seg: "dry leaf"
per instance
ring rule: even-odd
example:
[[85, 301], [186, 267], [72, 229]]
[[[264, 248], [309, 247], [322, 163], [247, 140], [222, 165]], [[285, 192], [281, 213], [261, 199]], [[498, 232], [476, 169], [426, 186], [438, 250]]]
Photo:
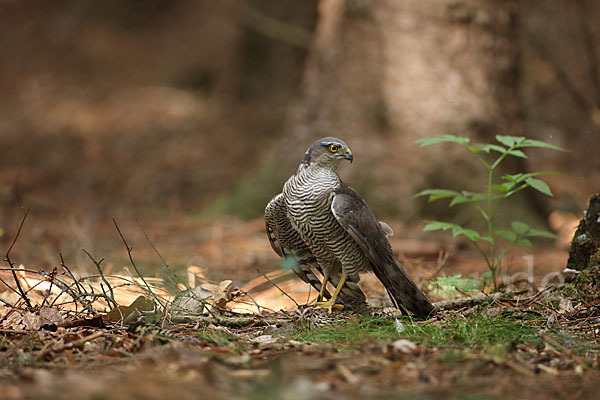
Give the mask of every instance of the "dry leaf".
[[173, 303], [171, 308], [176, 314], [181, 312], [190, 313], [202, 313], [205, 304], [204, 300], [212, 296], [214, 294], [207, 290], [202, 286], [197, 286], [187, 292], [187, 290], [179, 295]]
[[218, 307], [225, 307], [228, 301], [232, 298], [231, 294], [233, 289], [232, 280], [225, 280], [220, 282], [214, 294], [213, 301], [214, 305]]
[[49, 324], [60, 325], [64, 323], [64, 318], [60, 310], [54, 308], [42, 307], [39, 311], [40, 322], [42, 326]]
[[136, 314], [141, 315], [142, 311], [154, 311], [154, 303], [150, 300], [144, 296], [140, 296], [129, 306], [118, 306], [112, 309], [107, 315], [107, 319], [112, 322], [118, 322], [122, 320], [127, 320], [132, 314]]

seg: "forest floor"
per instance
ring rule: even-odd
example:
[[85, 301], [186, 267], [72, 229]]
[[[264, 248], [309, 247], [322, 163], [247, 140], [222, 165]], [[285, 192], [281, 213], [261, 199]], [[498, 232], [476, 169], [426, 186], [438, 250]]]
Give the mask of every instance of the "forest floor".
[[[170, 226], [145, 226], [146, 231], [169, 263], [164, 266], [148, 241], [143, 249], [131, 225], [121, 225], [124, 239], [134, 246], [132, 266], [119, 236], [121, 256], [108, 244], [97, 244], [90, 252], [106, 275], [82, 274], [75, 259], [75, 280], [67, 271], [69, 259], [55, 270], [19, 267], [15, 278], [9, 270], [0, 271], [0, 299], [0, 383], [3, 399], [73, 399], [254, 398], [258, 399], [373, 398], [541, 398], [596, 398], [600, 385], [600, 301], [585, 302], [567, 298], [551, 288], [542, 289], [565, 265], [566, 249], [559, 245], [513, 256], [504, 268], [503, 279], [509, 283], [508, 293], [497, 296], [482, 295], [479, 277], [484, 270], [480, 260], [466, 248], [435, 237], [427, 239], [397, 224], [391, 227], [405, 234], [394, 237], [391, 243], [413, 277], [422, 282], [434, 302], [477, 295], [476, 305], [456, 301], [432, 318], [422, 321], [399, 315], [389, 308], [384, 291], [375, 279], [366, 274], [361, 284], [369, 298], [369, 309], [356, 312], [345, 310], [331, 315], [308, 306], [316, 295], [287, 271], [271, 271], [277, 263], [262, 232], [262, 220], [249, 222], [171, 222], [183, 233], [172, 239]], [[25, 255], [36, 248], [30, 247], [25, 229], [10, 258], [34, 265]], [[186, 312], [177, 312], [172, 292], [193, 286], [194, 297], [187, 299]], [[198, 296], [223, 308], [207, 307], [189, 311]], [[27, 309], [14, 279], [25, 292], [33, 307]], [[191, 243], [201, 235], [201, 246], [191, 250]], [[112, 313], [106, 313], [113, 298], [118, 307]], [[151, 257], [159, 260], [155, 271], [150, 271]], [[142, 270], [146, 283], [134, 272], [134, 266]], [[118, 261], [99, 263], [101, 256]], [[184, 232], [201, 232], [188, 239]], [[114, 267], [129, 263], [127, 271]], [[175, 272], [181, 278], [171, 283]], [[204, 257], [189, 257], [196, 252]], [[178, 251], [187, 255], [173, 257]]]

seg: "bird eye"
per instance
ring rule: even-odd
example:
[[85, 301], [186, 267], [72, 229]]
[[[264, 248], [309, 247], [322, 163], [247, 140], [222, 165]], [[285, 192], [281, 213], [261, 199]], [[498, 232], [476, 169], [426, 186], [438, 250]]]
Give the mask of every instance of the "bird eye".
[[333, 144], [332, 143], [329, 147], [329, 150], [333, 153], [335, 153], [339, 151], [340, 147], [340, 146]]

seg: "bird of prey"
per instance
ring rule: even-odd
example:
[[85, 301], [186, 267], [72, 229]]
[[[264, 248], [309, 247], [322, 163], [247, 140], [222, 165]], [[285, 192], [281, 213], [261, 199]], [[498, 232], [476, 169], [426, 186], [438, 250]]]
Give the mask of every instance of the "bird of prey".
[[[341, 140], [330, 136], [314, 142], [307, 151], [296, 172], [284, 184], [283, 191], [270, 201], [265, 210], [265, 219], [269, 240], [276, 253], [283, 257], [296, 259], [295, 271], [305, 281], [319, 290], [317, 307], [326, 309], [331, 313], [340, 294], [365, 298], [358, 285], [360, 272], [372, 271], [383, 284], [394, 305], [403, 312], [409, 311], [420, 317], [425, 317], [433, 313], [434, 307], [395, 258], [387, 237], [392, 231], [387, 225], [379, 222], [358, 192], [341, 181], [337, 173], [338, 164], [343, 160], [353, 161], [353, 155], [349, 147]], [[326, 286], [330, 278], [336, 289], [330, 297]], [[323, 273], [323, 283], [314, 275], [314, 269]]]

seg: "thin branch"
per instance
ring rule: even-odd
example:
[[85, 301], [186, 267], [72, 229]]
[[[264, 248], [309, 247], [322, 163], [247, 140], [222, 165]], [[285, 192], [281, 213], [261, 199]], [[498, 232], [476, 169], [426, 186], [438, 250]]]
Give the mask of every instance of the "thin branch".
[[7, 301], [1, 298], [0, 297], [0, 302], [1, 302], [6, 306], [10, 307], [14, 307], [14, 305], [13, 305]]
[[38, 359], [42, 358], [51, 353], [59, 352], [77, 347], [82, 345], [85, 343], [101, 337], [107, 333], [104, 331], [98, 331], [79, 339], [62, 345], [51, 347], [46, 348], [41, 351], [37, 356]]
[[165, 307], [160, 300], [153, 291], [143, 276], [140, 272], [135, 263], [132, 256], [132, 247], [129, 246], [116, 221], [115, 218], [112, 219], [117, 231], [123, 242], [126, 248], [130, 262], [132, 266], [146, 287], [148, 291], [153, 297], [158, 304], [164, 309]]
[[54, 279], [57, 273], [57, 269], [55, 266], [52, 271], [48, 274], [50, 278], [50, 285], [44, 296], [44, 298], [41, 304], [41, 307], [45, 307], [44, 306], [48, 300], [49, 297], [52, 293], [52, 288], [54, 284]]
[[175, 273], [170, 267], [169, 265], [158, 250], [149, 236], [146, 232], [142, 225], [136, 217], [134, 219], [140, 228], [146, 239], [165, 267], [169, 273], [171, 278], [175, 284], [181, 283], [183, 285], [189, 290], [191, 289], [187, 284], [187, 283], [182, 281]]
[[79, 293], [86, 293], [85, 289], [81, 286], [79, 282], [76, 278], [72, 272], [67, 266], [64, 261], [63, 255], [59, 252], [60, 261], [61, 261], [60, 265], [65, 269], [70, 276], [76, 286]]
[[[15, 293], [20, 296], [20, 294], [18, 290], [13, 288], [13, 287], [8, 284], [4, 279], [0, 277], [0, 283], [4, 284], [7, 288]], [[7, 268], [10, 270], [12, 270], [12, 268]]]
[[[104, 257], [99, 260], [95, 260], [93, 256], [86, 250], [82, 248], [81, 250], [87, 255], [94, 264], [99, 272], [101, 278], [107, 286], [109, 290], [111, 299], [113, 304], [118, 307], [118, 305], [115, 300], [113, 290], [111, 286], [107, 280], [103, 272], [100, 264], [104, 261]], [[104, 290], [101, 285], [102, 290], [104, 291]]]
[[183, 285], [191, 296], [193, 298], [201, 303], [208, 312], [210, 314], [214, 316], [211, 311], [209, 307], [206, 307], [210, 304], [200, 297], [191, 289], [187, 283], [180, 279], [174, 271], [170, 267], [166, 261], [162, 256], [153, 242], [138, 219], [134, 218], [135, 220], [151, 247], [160, 259], [167, 270], [171, 279], [172, 279], [175, 284], [179, 283]]
[[249, 297], [254, 305], [256, 306], [258, 311], [258, 315], [261, 315], [262, 313], [261, 309], [262, 307], [256, 301], [253, 296], [251, 296], [248, 292], [241, 289], [240, 288], [240, 292], [244, 295]]
[[312, 285], [308, 285], [309, 289], [308, 288], [307, 298], [305, 304], [308, 305], [310, 300], [311, 291], [312, 289]]
[[294, 304], [298, 307], [300, 307], [300, 305], [287, 293], [283, 290], [274, 282], [267, 277], [266, 274], [262, 273], [261, 273], [259, 269], [257, 269], [257, 272], [263, 276], [267, 281], [275, 287], [283, 294], [293, 301]]
[[25, 302], [28, 308], [32, 308], [31, 303], [23, 289], [18, 278], [16, 274], [14, 265], [10, 258], [10, 253], [16, 242], [20, 234], [25, 221], [30, 210], [25, 208], [23, 217], [19, 226], [16, 234], [5, 256], [5, 260], [9, 265], [19, 293]]
[[485, 294], [451, 300], [440, 301], [433, 304], [436, 309], [441, 311], [444, 310], [454, 310], [459, 309], [465, 307], [471, 307], [492, 301], [497, 300], [504, 296], [511, 295], [507, 293], [503, 293], [497, 292], [490, 295]]
[[183, 315], [172, 316], [172, 321], [176, 323], [199, 322], [203, 322], [207, 324], [211, 324], [228, 327], [238, 327], [261, 326], [268, 326], [272, 325], [281, 326], [288, 324], [292, 322], [290, 319], [253, 316], [237, 316], [233, 317], [219, 316], [211, 317], [213, 316]]

